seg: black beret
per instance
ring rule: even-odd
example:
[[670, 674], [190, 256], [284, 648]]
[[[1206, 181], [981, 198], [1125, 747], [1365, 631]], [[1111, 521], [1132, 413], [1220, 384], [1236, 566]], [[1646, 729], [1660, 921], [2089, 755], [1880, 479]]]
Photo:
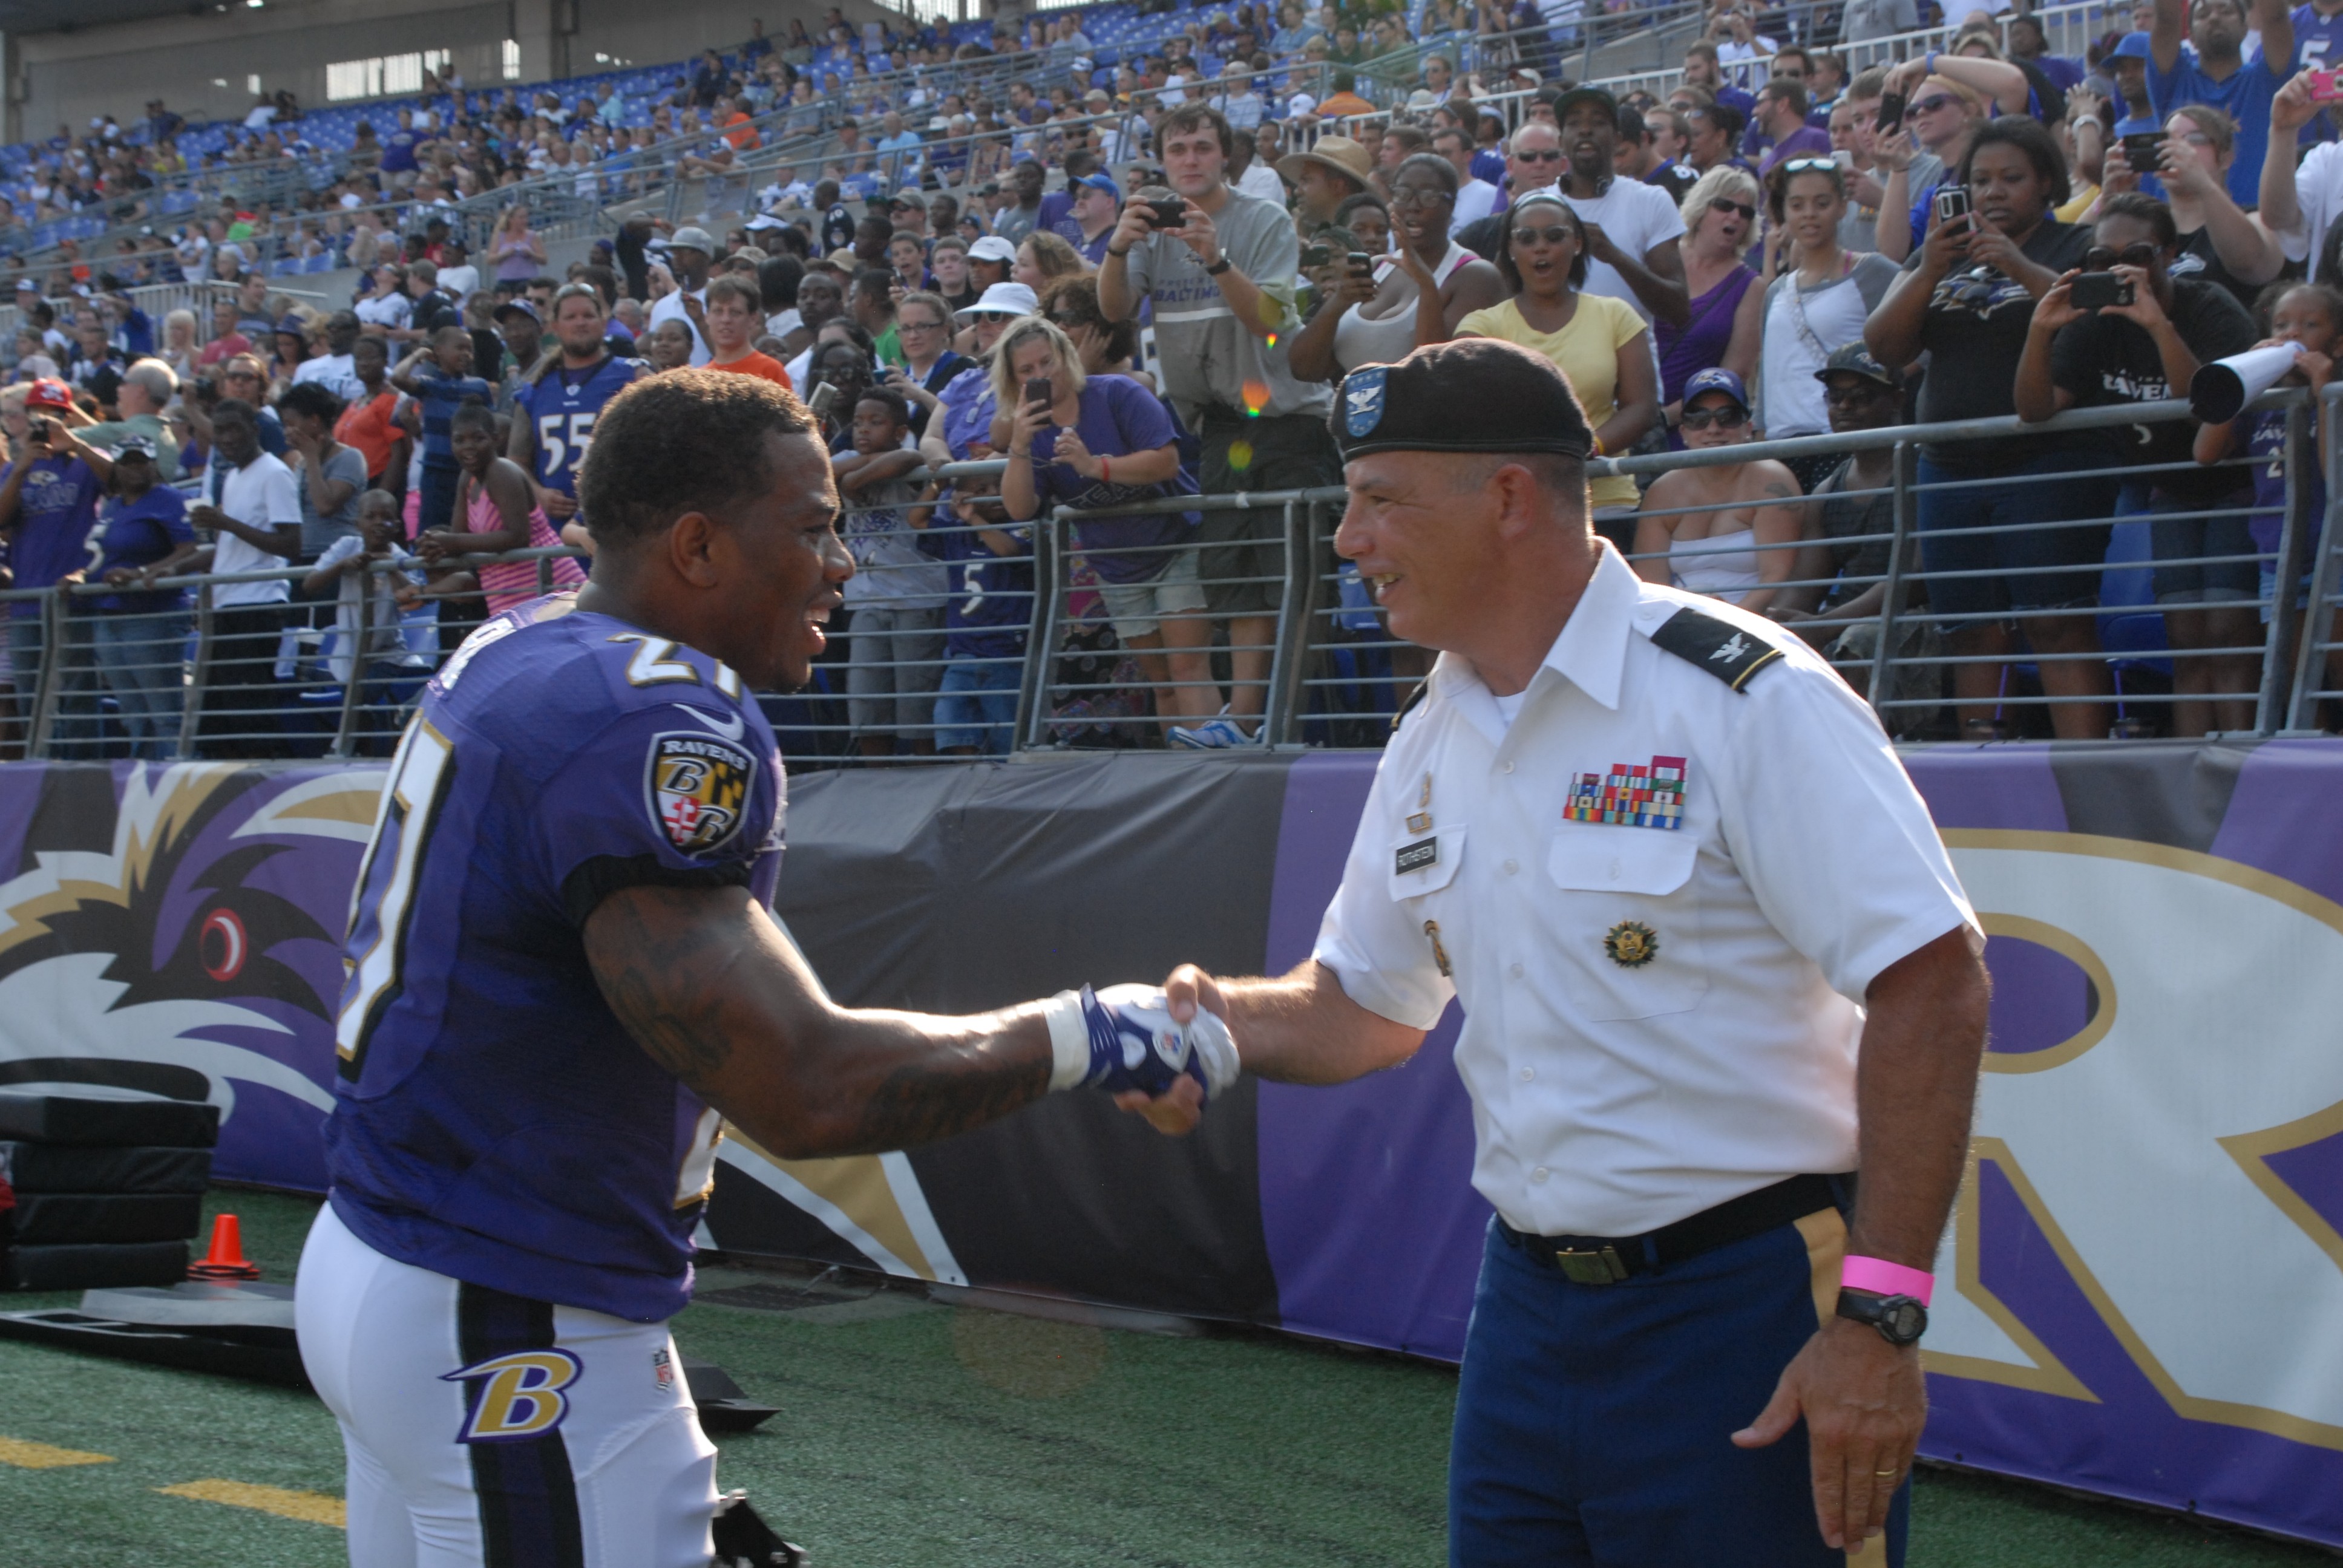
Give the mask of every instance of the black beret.
[[1330, 429], [1344, 460], [1373, 453], [1398, 450], [1504, 454], [1546, 454], [1584, 459], [1593, 448], [1593, 433], [1578, 400], [1560, 370], [1545, 357], [1503, 340], [1474, 337], [1419, 347], [1396, 364], [1362, 366], [1343, 377], [1330, 415]]

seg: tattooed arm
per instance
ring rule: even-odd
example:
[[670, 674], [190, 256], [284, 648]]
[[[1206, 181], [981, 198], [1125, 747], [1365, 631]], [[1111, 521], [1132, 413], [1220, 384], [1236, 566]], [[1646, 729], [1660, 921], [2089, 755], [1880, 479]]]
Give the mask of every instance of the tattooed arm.
[[[606, 897], [584, 924], [587, 954], [606, 999], [644, 1050], [765, 1148], [789, 1159], [892, 1151], [940, 1139], [1000, 1118], [1045, 1095], [1051, 1081], [1052, 1047], [1039, 1003], [965, 1018], [840, 1008], [831, 1000], [789, 937], [745, 888], [691, 889], [641, 886]], [[1182, 1081], [1163, 1100], [1192, 1102], [1194, 1084]]]
[[1791, 581], [1799, 554], [1797, 548], [1804, 528], [1803, 492], [1794, 474], [1785, 465], [1769, 460], [1752, 465], [1757, 504], [1753, 509], [1754, 547], [1758, 549], [1759, 585], [1744, 595], [1739, 607], [1760, 616], [1766, 614], [1782, 584]]

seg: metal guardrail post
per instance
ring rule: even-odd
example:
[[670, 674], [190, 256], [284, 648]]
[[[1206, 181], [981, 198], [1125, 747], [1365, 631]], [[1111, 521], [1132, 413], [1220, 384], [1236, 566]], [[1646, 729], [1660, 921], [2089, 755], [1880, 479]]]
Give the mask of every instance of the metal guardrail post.
[[1035, 718], [1046, 712], [1050, 661], [1055, 639], [1056, 608], [1061, 590], [1055, 551], [1044, 552], [1040, 547], [1041, 531], [1054, 532], [1054, 519], [1038, 521], [1033, 556], [1033, 597], [1027, 629], [1027, 645], [1021, 668], [1016, 718], [1012, 730], [1012, 750], [1024, 749], [1037, 732]]
[[[1026, 668], [1021, 689], [1022, 748], [1040, 748], [1045, 743], [1048, 726], [1050, 664], [1058, 642], [1062, 615], [1062, 549], [1069, 527], [1062, 508], [1038, 521], [1035, 557], [1038, 637], [1029, 637]], [[1043, 531], [1048, 535], [1048, 551], [1041, 549]]]
[[42, 634], [42, 655], [35, 689], [33, 719], [26, 743], [26, 757], [47, 760], [55, 727], [65, 656], [64, 589], [53, 588], [43, 592], [38, 617]]
[[178, 755], [183, 759], [195, 758], [196, 737], [206, 694], [215, 638], [214, 587], [206, 581], [198, 586], [196, 603], [196, 644], [192, 676], [184, 697]]
[[1308, 635], [1315, 606], [1318, 574], [1315, 544], [1316, 503], [1288, 501], [1284, 506], [1287, 564], [1265, 702], [1262, 734], [1272, 745], [1292, 743], [1297, 737], [1301, 678], [1308, 659]]
[[2296, 688], [2290, 683], [2297, 674], [2286, 657], [2303, 618], [2291, 587], [2300, 578], [2310, 538], [2318, 532], [2318, 521], [2308, 517], [2311, 487], [2302, 480], [2303, 463], [2316, 461], [2314, 411], [2308, 405], [2300, 405], [2287, 410], [2285, 505], [2278, 547], [2272, 603], [2256, 709], [2255, 732], [2268, 738], [2282, 725], [2294, 704], [2288, 700]]
[[1883, 706], [1893, 685], [1889, 678], [1896, 641], [1896, 618], [1902, 594], [1903, 564], [1916, 524], [1916, 499], [1913, 487], [1916, 467], [1916, 447], [1900, 439], [1892, 449], [1893, 477], [1891, 548], [1887, 566], [1878, 640], [1873, 658], [1868, 698], [1883, 726], [1893, 738], [1889, 713]]
[[[2298, 643], [2292, 678], [2290, 710], [2287, 728], [2293, 731], [2316, 732], [2318, 701], [2314, 694], [2322, 687], [2326, 660], [2318, 645], [2325, 638], [2330, 626], [2331, 606], [2343, 576], [2343, 549], [2338, 549], [2337, 496], [2330, 482], [2328, 507], [2317, 535], [2316, 556], [2308, 594], [2308, 616]], [[2331, 385], [2321, 396], [2318, 437], [2330, 465], [2343, 447], [2343, 428], [2338, 428], [2343, 385]], [[2290, 579], [2280, 576], [2277, 597], [2289, 599]], [[2289, 505], [2288, 523], [2292, 524], [2294, 508]]]

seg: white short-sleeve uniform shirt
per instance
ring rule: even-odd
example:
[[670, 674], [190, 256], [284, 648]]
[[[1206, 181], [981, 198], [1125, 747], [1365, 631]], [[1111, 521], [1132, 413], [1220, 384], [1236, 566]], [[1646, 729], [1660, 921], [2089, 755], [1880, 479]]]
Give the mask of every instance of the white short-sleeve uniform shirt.
[[[1956, 928], [1984, 939], [1930, 817], [1871, 711], [1799, 638], [1721, 602], [1640, 580], [1610, 548], [1510, 721], [1467, 661], [1443, 654], [1385, 754], [1314, 954], [1356, 1002], [1390, 1020], [1428, 1030], [1454, 995], [1466, 1013], [1454, 1060], [1474, 1110], [1474, 1185], [1515, 1230], [1546, 1235], [1636, 1236], [1794, 1175], [1855, 1168], [1855, 1059], [1867, 986], [1887, 966]], [[1706, 631], [1699, 664], [1655, 644]], [[1650, 826], [1598, 819], [1630, 807]], [[1707, 619], [1662, 628], [1687, 608]]]

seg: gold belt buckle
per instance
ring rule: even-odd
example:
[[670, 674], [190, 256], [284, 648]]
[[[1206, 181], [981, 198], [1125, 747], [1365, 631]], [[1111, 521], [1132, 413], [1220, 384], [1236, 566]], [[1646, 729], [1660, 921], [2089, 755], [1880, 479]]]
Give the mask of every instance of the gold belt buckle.
[[1573, 1282], [1586, 1285], [1604, 1285], [1621, 1282], [1629, 1277], [1629, 1271], [1614, 1247], [1606, 1245], [1597, 1250], [1554, 1249], [1553, 1257], [1557, 1268]]

